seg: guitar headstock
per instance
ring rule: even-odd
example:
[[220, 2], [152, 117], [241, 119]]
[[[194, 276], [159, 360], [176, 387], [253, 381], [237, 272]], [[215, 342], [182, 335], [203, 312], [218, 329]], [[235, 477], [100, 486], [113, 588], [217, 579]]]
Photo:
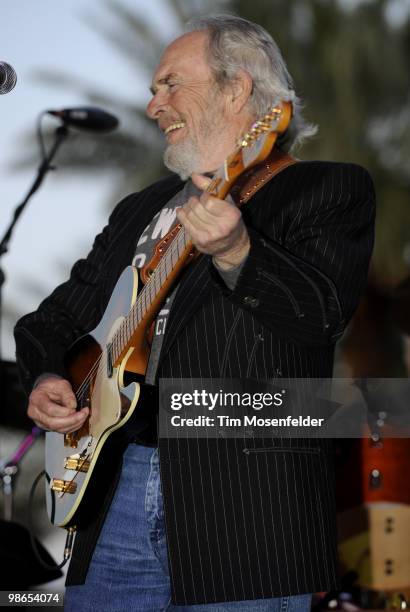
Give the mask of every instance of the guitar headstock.
[[286, 131], [291, 119], [292, 113], [292, 106], [290, 102], [282, 102], [271, 107], [268, 113], [254, 123], [249, 131], [239, 140], [239, 146], [226, 160], [224, 166], [224, 180], [230, 184], [246, 170], [260, 163], [268, 157], [274, 145], [278, 135]]
[[290, 103], [288, 102], [279, 105], [273, 106], [270, 110], [264, 117], [253, 124], [250, 131], [244, 135], [240, 143], [245, 169], [257, 164], [264, 160], [269, 154], [273, 147], [278, 135], [286, 130], [289, 124], [291, 117], [292, 108]]

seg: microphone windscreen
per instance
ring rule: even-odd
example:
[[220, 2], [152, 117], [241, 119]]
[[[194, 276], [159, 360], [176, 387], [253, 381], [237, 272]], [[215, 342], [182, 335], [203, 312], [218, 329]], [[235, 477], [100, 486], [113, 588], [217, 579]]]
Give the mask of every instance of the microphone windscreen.
[[97, 132], [107, 132], [116, 129], [120, 123], [117, 117], [100, 108], [94, 107], [78, 107], [76, 108], [69, 108], [58, 110], [47, 110], [46, 113], [59, 118], [63, 121], [65, 125], [74, 127], [80, 129]]
[[13, 67], [9, 64], [5, 62], [0, 62], [0, 94], [6, 94], [10, 92], [15, 86], [17, 81], [17, 75]]

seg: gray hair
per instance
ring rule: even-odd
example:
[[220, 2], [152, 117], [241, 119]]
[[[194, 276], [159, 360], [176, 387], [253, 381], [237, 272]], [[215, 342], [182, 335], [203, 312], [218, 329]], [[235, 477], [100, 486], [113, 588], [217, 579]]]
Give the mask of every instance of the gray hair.
[[195, 18], [187, 23], [185, 32], [204, 30], [209, 32], [209, 58], [211, 69], [218, 84], [223, 87], [236, 78], [237, 73], [240, 68], [246, 71], [252, 78], [253, 86], [249, 107], [256, 118], [264, 115], [273, 104], [282, 101], [291, 101], [293, 106], [293, 116], [288, 130], [278, 141], [279, 147], [288, 152], [317, 132], [317, 127], [307, 122], [302, 115], [302, 103], [293, 88], [293, 82], [277, 44], [266, 30], [259, 25], [237, 16], [220, 14], [212, 16]]

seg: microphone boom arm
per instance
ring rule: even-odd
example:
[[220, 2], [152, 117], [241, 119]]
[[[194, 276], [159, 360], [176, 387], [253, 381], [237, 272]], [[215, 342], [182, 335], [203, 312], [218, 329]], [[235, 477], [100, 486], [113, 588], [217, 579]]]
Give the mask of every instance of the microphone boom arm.
[[41, 185], [47, 172], [53, 168], [50, 164], [62, 142], [68, 136], [69, 132], [68, 128], [63, 124], [56, 129], [55, 136], [55, 140], [49, 152], [42, 161], [38, 169], [36, 177], [32, 185], [22, 203], [15, 209], [12, 220], [0, 243], [0, 256], [4, 255], [8, 250], [8, 245], [15, 225], [28, 202]]
[[[13, 214], [12, 220], [3, 237], [0, 243], [0, 321], [1, 319], [1, 289], [5, 279], [5, 275], [1, 267], [1, 257], [8, 252], [8, 247], [12, 234], [14, 228], [19, 218], [30, 199], [39, 188], [41, 185], [47, 172], [53, 168], [50, 164], [61, 144], [69, 136], [69, 130], [65, 125], [61, 125], [56, 129], [54, 142], [49, 152], [43, 159], [38, 169], [36, 177], [34, 181], [22, 203], [18, 205]], [[1, 352], [1, 341], [0, 343], [0, 354]]]

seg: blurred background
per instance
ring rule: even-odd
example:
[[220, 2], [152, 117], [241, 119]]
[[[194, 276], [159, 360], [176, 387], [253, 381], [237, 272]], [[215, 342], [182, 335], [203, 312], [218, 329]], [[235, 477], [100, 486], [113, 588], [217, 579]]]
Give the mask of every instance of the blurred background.
[[[19, 317], [32, 310], [60, 282], [66, 278], [73, 262], [88, 252], [94, 238], [119, 198], [156, 180], [165, 173], [161, 160], [162, 136], [144, 115], [152, 72], [165, 45], [182, 31], [182, 24], [194, 15], [229, 11], [264, 25], [279, 44], [304, 104], [307, 118], [319, 126], [319, 132], [297, 155], [302, 158], [355, 162], [368, 168], [374, 180], [377, 194], [377, 236], [367, 289], [357, 314], [339, 346], [335, 373], [340, 376], [407, 377], [410, 366], [410, 280], [410, 0], [209, 0], [81, 0], [57, 4], [52, 0], [3, 0], [0, 9], [0, 60], [10, 63], [19, 75], [15, 90], [0, 97], [0, 175], [1, 197], [0, 234], [4, 234], [15, 208], [27, 191], [41, 158], [35, 125], [41, 111], [93, 104], [113, 113], [122, 121], [119, 129], [105, 136], [72, 130], [56, 157], [55, 166], [21, 218], [2, 264], [6, 279], [2, 294], [1, 357], [4, 363], [1, 393], [2, 406], [0, 459], [8, 458], [30, 425], [18, 415], [18, 392], [12, 387], [14, 353], [12, 328]], [[355, 507], [367, 508], [376, 500], [410, 508], [409, 482], [400, 482], [393, 499], [384, 499], [381, 485], [370, 488], [367, 470], [387, 452], [384, 446], [341, 453], [345, 465], [364, 465], [356, 496], [348, 500], [342, 488], [338, 504], [342, 518]], [[39, 439], [23, 460], [15, 484], [14, 520], [26, 524], [27, 495], [32, 480], [42, 467], [43, 442]], [[404, 577], [395, 582], [377, 582], [368, 538], [363, 545], [363, 531], [356, 533], [368, 555], [366, 570], [354, 570], [370, 588], [410, 588], [410, 557], [400, 561]], [[39, 491], [35, 508], [37, 534], [59, 560], [65, 537], [64, 531], [49, 528]], [[410, 468], [410, 451], [406, 440], [393, 473]], [[401, 539], [410, 552], [410, 514], [403, 513]], [[50, 117], [43, 120], [46, 143], [50, 146], [58, 122]], [[356, 545], [355, 552], [345, 552], [347, 570], [352, 568], [359, 553]], [[61, 578], [52, 588], [63, 588]], [[398, 576], [386, 573], [386, 581]]]

